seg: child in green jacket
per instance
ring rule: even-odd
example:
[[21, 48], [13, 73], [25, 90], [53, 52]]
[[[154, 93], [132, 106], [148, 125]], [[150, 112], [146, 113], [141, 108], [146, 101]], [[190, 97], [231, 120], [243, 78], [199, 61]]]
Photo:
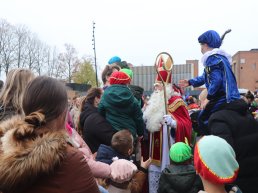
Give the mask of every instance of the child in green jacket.
[[143, 126], [144, 124], [142, 116], [143, 116], [141, 109], [136, 99], [131, 91], [127, 85], [130, 83], [131, 79], [125, 72], [117, 71], [112, 73], [109, 79], [110, 85], [105, 91], [98, 106], [99, 111], [113, 127], [115, 130], [119, 131], [125, 128], [129, 129], [135, 139], [137, 135], [138, 137], [143, 136]]

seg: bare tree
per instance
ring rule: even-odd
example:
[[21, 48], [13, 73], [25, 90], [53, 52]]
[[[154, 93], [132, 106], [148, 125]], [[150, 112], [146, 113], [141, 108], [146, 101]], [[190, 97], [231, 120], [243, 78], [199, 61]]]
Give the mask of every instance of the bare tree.
[[38, 74], [40, 75], [42, 74], [44, 69], [45, 69], [47, 63], [48, 51], [47, 53], [48, 48], [47, 45], [38, 40], [36, 43], [35, 57], [36, 57], [35, 65], [35, 69]]
[[55, 62], [54, 70], [54, 74], [53, 72], [54, 78], [65, 80], [67, 80], [68, 79], [67, 74], [67, 69], [66, 65], [62, 62], [61, 63], [60, 56], [61, 56], [59, 53], [58, 58], [58, 59], [56, 63]]
[[0, 20], [0, 74], [1, 76], [2, 64], [2, 56], [3, 42], [3, 33], [4, 35], [3, 23], [5, 23], [5, 20]]
[[27, 50], [27, 44], [30, 33], [31, 34], [29, 30], [26, 26], [22, 25], [19, 25], [15, 27], [15, 32], [16, 42], [17, 46], [15, 51], [16, 53], [16, 59], [17, 64], [16, 64], [18, 68], [24, 68], [26, 66], [26, 62], [27, 54], [26, 56]]
[[54, 65], [56, 63], [57, 59], [56, 53], [56, 49], [54, 46], [53, 51], [53, 53], [51, 47], [48, 46], [46, 49], [46, 55], [47, 59], [46, 57], [47, 71], [47, 75], [51, 77], [53, 77]]
[[77, 51], [76, 50], [71, 44], [65, 44], [65, 49], [67, 50], [63, 53], [60, 53], [58, 58], [59, 60], [60, 67], [65, 66], [67, 67], [67, 71], [66, 69], [67, 74], [68, 82], [71, 83], [72, 77], [72, 75], [76, 66], [78, 63]]
[[50, 48], [52, 47], [48, 47], [47, 50], [46, 60], [47, 68], [47, 75], [51, 77], [53, 77], [59, 79], [63, 79], [65, 78], [65, 74], [66, 68], [63, 64], [59, 62], [57, 49], [56, 47]]
[[27, 68], [38, 73], [39, 75], [43, 74], [60, 79], [66, 80], [70, 83], [73, 79], [73, 76], [83, 68], [79, 66], [84, 62], [80, 62], [78, 58], [76, 49], [70, 44], [65, 44], [65, 51], [62, 53], [58, 53], [56, 47], [52, 48], [44, 43], [34, 34], [24, 25], [18, 25], [14, 26], [7, 22], [6, 20], [0, 19], [0, 76], [3, 69], [6, 75], [11, 68]]
[[0, 73], [3, 67], [5, 70], [6, 75], [8, 72], [15, 60], [15, 52], [16, 46], [14, 33], [15, 27], [10, 24], [5, 20], [1, 20], [0, 23], [0, 39], [1, 45], [0, 58], [1, 56], [0, 62], [1, 60]]
[[38, 41], [39, 41], [36, 35], [34, 34], [33, 36], [32, 34], [28, 37], [26, 45], [27, 46], [26, 55], [26, 60], [27, 65], [26, 65], [30, 70], [34, 70], [35, 69], [36, 61], [36, 50]]

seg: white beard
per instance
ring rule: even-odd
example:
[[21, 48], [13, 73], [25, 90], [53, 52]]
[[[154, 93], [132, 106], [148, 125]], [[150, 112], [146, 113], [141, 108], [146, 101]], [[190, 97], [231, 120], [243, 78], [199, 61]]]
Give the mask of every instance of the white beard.
[[[162, 125], [163, 120], [163, 116], [166, 114], [165, 109], [164, 92], [163, 90], [161, 91], [158, 90], [153, 92], [149, 100], [145, 110], [143, 113], [143, 118], [146, 122], [146, 127], [148, 131], [153, 132], [159, 131]], [[167, 100], [171, 98], [171, 96], [176, 95], [181, 95], [178, 93], [174, 92], [171, 85], [167, 85], [166, 88], [166, 94]]]

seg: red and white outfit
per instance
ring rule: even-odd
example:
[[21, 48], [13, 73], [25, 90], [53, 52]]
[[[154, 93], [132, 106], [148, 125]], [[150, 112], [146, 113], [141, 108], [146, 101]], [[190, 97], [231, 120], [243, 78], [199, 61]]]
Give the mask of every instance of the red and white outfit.
[[[174, 90], [172, 87], [170, 74], [162, 68], [159, 68], [162, 79], [167, 81], [166, 89], [168, 113], [176, 122], [176, 128], [171, 128], [175, 130], [175, 134], [174, 138], [168, 135], [167, 131], [167, 123], [164, 122], [163, 117], [166, 113], [165, 110], [164, 91], [155, 91], [151, 96], [147, 106], [144, 112], [144, 118], [146, 122], [146, 127], [150, 133], [150, 155], [152, 158], [152, 163], [149, 168], [149, 192], [153, 193], [157, 192], [161, 172], [166, 166], [170, 164], [169, 153], [168, 136], [170, 137], [170, 143], [171, 145], [176, 142], [185, 142], [185, 136], [190, 144], [191, 140], [192, 124], [185, 104], [179, 92], [176, 92], [176, 87]], [[160, 77], [157, 75], [156, 82], [160, 82]], [[163, 62], [161, 58], [160, 65], [162, 67]]]

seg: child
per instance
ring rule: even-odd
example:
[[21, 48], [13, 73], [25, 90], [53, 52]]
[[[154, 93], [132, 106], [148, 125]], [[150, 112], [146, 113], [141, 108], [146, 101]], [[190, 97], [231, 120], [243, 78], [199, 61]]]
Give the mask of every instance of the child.
[[235, 153], [233, 149], [225, 140], [221, 138], [216, 136], [211, 135], [209, 136], [205, 136], [200, 139], [195, 147], [194, 156], [194, 165], [198, 174], [199, 174], [203, 183], [204, 190], [209, 193], [223, 193], [227, 192], [232, 193], [241, 193], [241, 191], [238, 187], [233, 185], [228, 185], [233, 182], [234, 182], [237, 177], [239, 168], [238, 162], [237, 162], [235, 157]]
[[106, 65], [106, 66], [103, 71], [101, 77], [102, 77], [103, 85], [104, 83], [103, 90], [105, 90], [110, 86], [109, 79], [110, 76], [113, 72], [121, 70], [120, 69], [120, 67], [118, 65], [114, 64], [110, 65]]
[[99, 104], [98, 109], [101, 114], [106, 117], [107, 121], [111, 124], [116, 131], [120, 131], [124, 128], [128, 128], [134, 137], [139, 136], [143, 136], [143, 126], [144, 124], [142, 116], [142, 112], [140, 107], [138, 103], [133, 94], [127, 85], [129, 84], [131, 80], [129, 76], [123, 72], [117, 71], [112, 73], [109, 79], [110, 85], [105, 91], [103, 95]]
[[[124, 130], [119, 131], [113, 135], [111, 142], [111, 147], [102, 144], [99, 148], [97, 153], [96, 160], [102, 162], [110, 164], [115, 160], [121, 160], [125, 159], [130, 160], [130, 157], [133, 151], [133, 137], [130, 131], [124, 129]], [[146, 178], [147, 169], [151, 163], [151, 159], [146, 160], [148, 161], [143, 162], [143, 160], [141, 160], [141, 166], [137, 168], [140, 170], [135, 174], [131, 180], [124, 182], [122, 182], [118, 180], [110, 180], [110, 179], [105, 181], [105, 186], [108, 186], [107, 189], [110, 193], [114, 192], [119, 193], [136, 193], [141, 192], [144, 183]]]
[[103, 162], [107, 164], [111, 164], [112, 163], [114, 159], [122, 159], [131, 160], [130, 156], [133, 152], [133, 137], [129, 130], [124, 129], [114, 134], [111, 141], [111, 146], [106, 146], [108, 145], [101, 144], [97, 152], [96, 161], [98, 161]]
[[227, 31], [220, 37], [218, 33], [213, 30], [209, 30], [199, 36], [198, 40], [200, 44], [201, 48], [201, 52], [203, 53], [202, 62], [204, 66], [204, 71], [202, 75], [192, 79], [188, 80], [180, 80], [180, 85], [183, 87], [189, 86], [198, 87], [205, 84], [208, 92], [207, 98], [203, 107], [204, 109], [200, 112], [198, 120], [200, 129], [205, 131], [207, 130], [208, 120], [211, 114], [219, 110], [222, 105], [226, 103], [229, 103], [240, 98], [236, 80], [231, 68], [231, 56], [224, 51], [220, 49], [223, 40], [226, 34], [231, 31]]
[[162, 171], [159, 183], [158, 193], [197, 193], [198, 191], [202, 189], [202, 183], [199, 176], [197, 175], [195, 170], [192, 164], [192, 153], [191, 147], [187, 144], [182, 142], [178, 142], [174, 144], [173, 144], [170, 149], [170, 156], [171, 162], [172, 164], [167, 167]]

